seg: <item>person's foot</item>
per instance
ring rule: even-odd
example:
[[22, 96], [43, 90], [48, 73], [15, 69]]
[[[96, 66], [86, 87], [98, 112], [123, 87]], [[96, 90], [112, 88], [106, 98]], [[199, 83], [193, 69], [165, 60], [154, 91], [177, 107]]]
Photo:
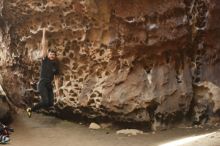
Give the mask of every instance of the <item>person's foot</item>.
[[32, 112], [31, 108], [27, 108], [26, 111], [28, 115], [29, 118], [31, 118]]

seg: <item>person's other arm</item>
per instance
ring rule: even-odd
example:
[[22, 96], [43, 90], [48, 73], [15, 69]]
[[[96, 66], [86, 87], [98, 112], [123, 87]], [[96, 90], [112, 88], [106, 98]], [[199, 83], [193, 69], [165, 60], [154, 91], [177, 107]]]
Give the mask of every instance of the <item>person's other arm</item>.
[[56, 96], [60, 96], [60, 90], [59, 92], [60, 88], [59, 90], [60, 86], [60, 81], [59, 83], [60, 79], [59, 81], [59, 75], [55, 75], [54, 77], [54, 81], [55, 85]]

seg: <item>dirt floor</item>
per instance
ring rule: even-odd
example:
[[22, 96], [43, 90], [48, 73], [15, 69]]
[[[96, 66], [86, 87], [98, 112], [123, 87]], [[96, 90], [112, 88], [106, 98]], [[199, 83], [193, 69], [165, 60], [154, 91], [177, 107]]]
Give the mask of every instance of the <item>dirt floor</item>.
[[[108, 128], [96, 130], [89, 129], [87, 125], [82, 125], [84, 124], [70, 122], [63, 120], [58, 119], [54, 117], [47, 116], [40, 114], [35, 114], [29, 119], [24, 112], [19, 112], [11, 126], [16, 130], [11, 136], [11, 142], [6, 145], [15, 146], [220, 146], [220, 132], [219, 128], [207, 128], [209, 129], [201, 128], [177, 128], [169, 130], [157, 132], [147, 132], [135, 136], [120, 134], [116, 134], [117, 129], [113, 128]], [[192, 141], [181, 145], [180, 143], [175, 143], [165, 144], [169, 142], [192, 136], [200, 136], [202, 137], [197, 137], [198, 139]], [[200, 135], [207, 134], [211, 132], [211, 134], [203, 136]]]

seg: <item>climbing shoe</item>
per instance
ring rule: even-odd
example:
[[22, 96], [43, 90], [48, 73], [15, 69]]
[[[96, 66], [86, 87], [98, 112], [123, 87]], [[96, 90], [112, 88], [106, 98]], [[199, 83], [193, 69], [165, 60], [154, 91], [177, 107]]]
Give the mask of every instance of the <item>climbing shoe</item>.
[[28, 115], [29, 118], [31, 118], [32, 112], [31, 108], [27, 108], [26, 111]]

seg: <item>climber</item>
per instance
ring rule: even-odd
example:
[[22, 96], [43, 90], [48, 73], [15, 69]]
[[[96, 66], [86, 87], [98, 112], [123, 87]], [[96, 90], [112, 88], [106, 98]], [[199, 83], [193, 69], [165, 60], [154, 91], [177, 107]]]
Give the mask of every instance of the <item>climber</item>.
[[39, 92], [41, 97], [41, 101], [37, 104], [32, 107], [28, 107], [26, 110], [29, 118], [31, 117], [33, 111], [36, 111], [42, 108], [48, 108], [52, 106], [53, 106], [54, 98], [52, 81], [53, 81], [54, 78], [56, 90], [56, 96], [58, 96], [60, 95], [59, 90], [59, 81], [58, 72], [59, 74], [58, 62], [55, 51], [51, 49], [48, 50], [45, 39], [45, 28], [43, 28], [43, 33], [41, 45], [41, 56], [40, 56], [42, 60], [40, 72], [40, 80], [38, 83], [38, 92]]

